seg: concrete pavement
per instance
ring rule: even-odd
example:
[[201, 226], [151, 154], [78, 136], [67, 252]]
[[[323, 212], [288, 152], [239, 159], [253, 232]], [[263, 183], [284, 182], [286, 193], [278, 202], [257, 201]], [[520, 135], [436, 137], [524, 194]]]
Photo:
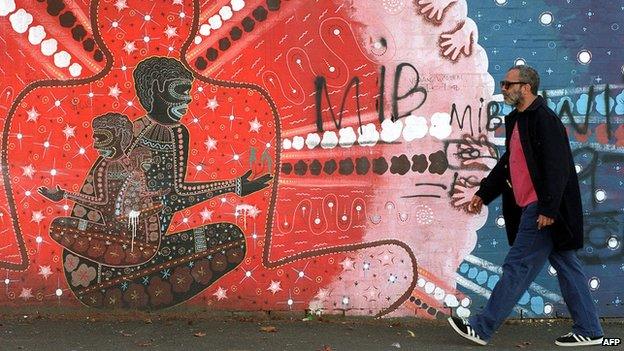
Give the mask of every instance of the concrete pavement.
[[[382, 350], [398, 351], [407, 350], [433, 350], [437, 351], [486, 349], [493, 350], [551, 350], [557, 348], [553, 342], [557, 336], [567, 333], [571, 327], [571, 320], [513, 320], [504, 325], [488, 346], [482, 347], [471, 344], [457, 335], [445, 321], [426, 321], [413, 318], [385, 319], [378, 320], [367, 318], [332, 316], [321, 317], [311, 321], [302, 321], [302, 313], [282, 313], [178, 312], [153, 314], [141, 313], [101, 313], [90, 310], [80, 312], [62, 313], [0, 313], [0, 350], [42, 350], [49, 351], [64, 350], [208, 350], [252, 351], [269, 350], [317, 350], [330, 351], [353, 350], [363, 351]], [[611, 319], [603, 323], [606, 336], [624, 338], [624, 319]], [[594, 347], [590, 349], [624, 349], [620, 347]]]

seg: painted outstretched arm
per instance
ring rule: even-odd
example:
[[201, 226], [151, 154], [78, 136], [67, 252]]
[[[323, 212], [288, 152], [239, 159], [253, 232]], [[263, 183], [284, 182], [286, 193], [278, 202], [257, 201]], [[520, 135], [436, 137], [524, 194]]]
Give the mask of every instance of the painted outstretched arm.
[[[105, 180], [101, 179], [98, 177], [94, 177], [97, 183], [93, 187], [95, 195], [91, 196], [86, 194], [70, 192], [57, 185], [55, 189], [51, 189], [45, 186], [38, 188], [38, 193], [52, 201], [57, 202], [63, 199], [68, 199], [78, 203], [90, 206], [105, 205], [108, 201], [108, 188]], [[91, 172], [92, 174], [96, 172]]]
[[108, 195], [106, 189], [100, 193], [95, 196], [89, 196], [84, 194], [64, 191], [64, 197], [75, 202], [87, 205], [104, 205], [108, 203]]
[[246, 172], [243, 176], [234, 179], [208, 182], [188, 182], [185, 180], [188, 157], [188, 150], [189, 138], [188, 131], [183, 126], [173, 129], [177, 140], [175, 140], [176, 145], [181, 145], [180, 154], [174, 156], [174, 192], [179, 196], [186, 197], [185, 206], [191, 206], [204, 201], [213, 197], [228, 193], [234, 193], [240, 196], [245, 196], [262, 189], [268, 186], [268, 182], [272, 181], [272, 176], [266, 174], [255, 179], [249, 181], [252, 171]]

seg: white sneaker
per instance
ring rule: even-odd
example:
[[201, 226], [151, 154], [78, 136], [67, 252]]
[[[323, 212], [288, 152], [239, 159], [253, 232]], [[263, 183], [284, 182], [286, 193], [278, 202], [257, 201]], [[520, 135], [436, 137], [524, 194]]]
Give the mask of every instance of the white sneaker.
[[454, 317], [449, 317], [448, 321], [456, 332], [461, 336], [477, 344], [482, 345], [486, 345], [487, 341], [483, 340], [475, 331], [465, 319], [458, 318]]
[[598, 345], [602, 345], [603, 340], [603, 336], [595, 337], [588, 337], [580, 335], [571, 332], [556, 339], [555, 344], [559, 346], [585, 346]]

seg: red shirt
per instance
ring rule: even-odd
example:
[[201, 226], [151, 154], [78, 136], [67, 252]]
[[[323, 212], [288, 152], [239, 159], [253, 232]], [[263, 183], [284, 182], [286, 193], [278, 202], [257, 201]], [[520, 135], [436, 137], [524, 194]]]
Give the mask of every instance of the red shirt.
[[510, 144], [510, 155], [509, 162], [512, 186], [516, 203], [521, 207], [524, 207], [538, 200], [528, 169], [525, 158], [516, 123], [512, 132]]

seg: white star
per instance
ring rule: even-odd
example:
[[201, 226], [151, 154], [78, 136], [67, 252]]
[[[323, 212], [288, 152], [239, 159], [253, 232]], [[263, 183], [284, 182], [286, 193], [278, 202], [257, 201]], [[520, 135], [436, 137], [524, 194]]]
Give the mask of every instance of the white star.
[[217, 149], [217, 141], [214, 139], [210, 137], [204, 141], [204, 144], [206, 147], [208, 151], [215, 150]]
[[282, 282], [278, 281], [271, 281], [270, 285], [269, 286], [266, 290], [270, 291], [274, 294], [278, 293], [277, 292], [282, 290], [280, 286]]
[[75, 132], [76, 126], [71, 127], [68, 123], [63, 130], [63, 134], [65, 135], [67, 141], [70, 137], [74, 137], [75, 136]]
[[213, 211], [211, 211], [206, 208], [204, 208], [200, 213], [203, 222], [204, 221], [211, 220], [212, 215]]
[[39, 119], [38, 118], [40, 115], [33, 106], [31, 109], [27, 111], [27, 114], [28, 116], [26, 121], [28, 122], [30, 121], [35, 122]]
[[127, 52], [127, 54], [130, 54], [136, 50], [137, 50], [134, 41], [125, 41], [125, 43], [123, 49], [123, 50]]
[[22, 288], [22, 290], [19, 296], [19, 297], [24, 299], [25, 301], [31, 299], [29, 298], [33, 298], [32, 289], [28, 288]]
[[253, 218], [256, 218], [257, 216], [261, 211], [255, 206], [251, 206], [248, 210], [247, 215], [248, 215]]
[[114, 5], [114, 7], [116, 7], [118, 11], [122, 11], [123, 9], [128, 8], [126, 0], [117, 0]]
[[108, 95], [115, 98], [118, 98], [121, 93], [121, 91], [116, 83], [114, 86], [109, 87], [109, 91]]
[[36, 171], [33, 165], [31, 164], [27, 165], [29, 166], [22, 166], [22, 175], [32, 179]]
[[43, 276], [43, 278], [47, 280], [49, 276], [53, 274], [51, 269], [50, 266], [41, 266], [40, 265], [38, 274]]
[[329, 290], [320, 288], [315, 297], [315, 298], [320, 300], [324, 300], [328, 298], [330, 294]]
[[220, 301], [223, 299], [227, 299], [227, 294], [226, 296], [227, 289], [223, 289], [222, 287], [219, 287], [215, 293], [212, 294], [215, 296], [216, 296], [218, 301]]
[[39, 224], [45, 217], [42, 212], [43, 211], [33, 211], [31, 221]]
[[250, 127], [249, 131], [257, 132], [257, 134], [262, 126], [263, 125], [259, 122], [257, 117], [256, 116], [254, 120], [249, 122]]
[[211, 99], [209, 99], [207, 104], [206, 107], [211, 109], [213, 112], [219, 105], [217, 101], [216, 96]]
[[166, 30], [165, 28], [164, 32], [168, 39], [169, 39], [175, 36], [178, 36], [177, 29], [176, 27], [171, 26], [167, 25]]
[[347, 257], [339, 264], [343, 266], [343, 271], [355, 270], [354, 269], [354, 262], [351, 258]]

